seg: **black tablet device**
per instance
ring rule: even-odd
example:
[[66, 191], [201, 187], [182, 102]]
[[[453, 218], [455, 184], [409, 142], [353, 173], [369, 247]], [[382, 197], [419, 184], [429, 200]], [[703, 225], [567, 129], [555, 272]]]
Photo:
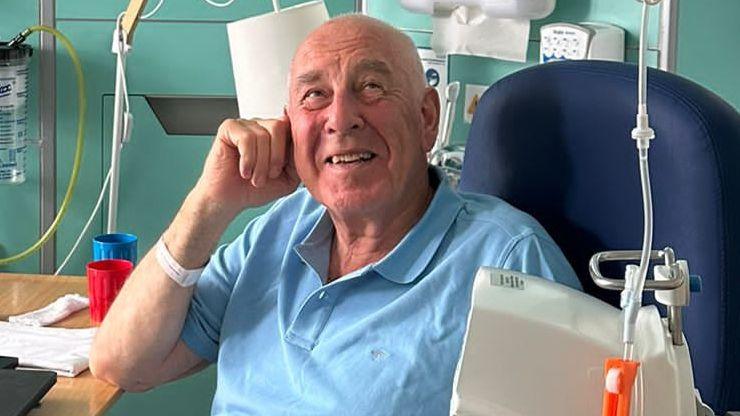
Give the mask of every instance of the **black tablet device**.
[[56, 382], [56, 373], [49, 371], [23, 370], [0, 369], [0, 416], [23, 416], [33, 409]]
[[18, 359], [15, 357], [0, 356], [0, 369], [13, 369], [17, 367], [18, 363]]

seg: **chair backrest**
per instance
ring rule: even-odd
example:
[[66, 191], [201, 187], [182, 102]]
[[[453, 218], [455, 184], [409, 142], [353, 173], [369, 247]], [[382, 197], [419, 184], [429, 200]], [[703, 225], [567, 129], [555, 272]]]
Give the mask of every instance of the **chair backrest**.
[[[637, 97], [637, 67], [631, 64], [595, 61], [575, 61], [538, 65], [510, 75], [490, 87], [478, 104], [468, 140], [459, 189], [496, 195], [534, 216], [545, 226], [571, 262], [587, 292], [613, 303], [617, 292], [607, 293], [594, 286], [588, 274], [588, 259], [597, 251], [641, 248], [643, 224], [637, 153], [630, 132], [635, 123]], [[648, 109], [651, 127], [657, 132], [649, 153], [655, 216], [654, 248], [673, 247], [678, 258], [688, 260], [690, 271], [703, 277], [703, 291], [692, 294], [691, 303], [684, 311], [684, 329], [692, 356], [695, 380], [704, 400], [717, 412], [740, 409], [740, 167], [740, 117], [737, 110], [706, 89], [679, 76], [651, 69], [648, 76]], [[611, 270], [609, 276], [623, 276], [623, 270]]]

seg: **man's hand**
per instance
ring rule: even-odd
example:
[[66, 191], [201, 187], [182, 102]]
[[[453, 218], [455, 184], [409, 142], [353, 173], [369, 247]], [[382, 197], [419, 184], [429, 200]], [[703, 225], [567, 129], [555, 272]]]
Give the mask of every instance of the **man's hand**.
[[206, 160], [202, 174], [193, 191], [218, 205], [228, 213], [235, 216], [244, 209], [265, 204], [294, 191], [300, 182], [294, 164], [290, 131], [290, 121], [284, 116], [279, 119], [259, 120], [230, 119], [223, 122], [219, 128], [212, 147]]
[[[188, 269], [193, 269], [204, 265], [230, 221], [245, 208], [262, 205], [294, 191], [299, 183], [293, 159], [289, 120], [285, 117], [275, 120], [227, 120], [221, 125], [205, 163], [202, 175], [162, 237], [170, 253], [180, 265]], [[193, 287], [183, 288], [172, 281], [158, 263], [153, 248], [144, 258], [123, 287], [98, 331], [92, 347], [90, 362], [91, 369], [96, 376], [131, 390], [139, 391], [188, 374], [202, 367], [202, 360], [179, 339], [193, 292]]]

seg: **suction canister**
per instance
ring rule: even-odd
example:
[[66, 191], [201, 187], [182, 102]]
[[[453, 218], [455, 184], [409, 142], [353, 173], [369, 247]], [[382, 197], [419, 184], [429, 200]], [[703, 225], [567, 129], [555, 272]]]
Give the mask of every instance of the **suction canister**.
[[10, 46], [5, 42], [0, 42], [0, 184], [19, 184], [25, 181], [27, 138], [28, 125], [27, 106], [29, 64], [32, 53], [32, 48], [24, 44]]

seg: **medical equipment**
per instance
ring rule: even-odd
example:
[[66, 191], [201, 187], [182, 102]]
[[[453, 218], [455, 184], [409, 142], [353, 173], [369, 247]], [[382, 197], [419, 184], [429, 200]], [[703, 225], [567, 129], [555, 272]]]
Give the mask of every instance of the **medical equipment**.
[[[638, 149], [644, 215], [644, 227], [642, 251], [608, 251], [595, 254], [590, 260], [589, 269], [593, 281], [602, 288], [622, 290], [621, 312], [591, 297], [513, 272], [481, 268], [477, 274], [468, 331], [456, 379], [452, 407], [454, 414], [530, 415], [535, 414], [562, 415], [596, 414], [600, 408], [603, 416], [649, 415], [713, 415], [695, 391], [691, 360], [682, 331], [681, 314], [683, 307], [688, 305], [690, 288], [698, 282], [689, 275], [688, 262], [677, 259], [672, 249], [652, 250], [653, 215], [647, 155], [648, 147], [655, 134], [649, 126], [646, 103], [646, 69], [645, 58], [648, 5], [647, 0], [643, 4], [640, 44], [637, 125], [631, 132]], [[640, 260], [639, 265], [628, 265], [623, 279], [605, 278], [601, 272], [601, 263], [611, 261], [629, 261]], [[654, 306], [642, 306], [643, 290], [656, 290], [656, 301], [668, 307], [668, 318], [661, 318]], [[654, 267], [654, 279], [646, 280], [651, 259], [664, 263]]]
[[0, 266], [8, 264], [25, 258], [41, 248], [51, 237], [56, 231], [69, 206], [76, 185], [82, 158], [82, 154], [84, 142], [84, 123], [86, 111], [86, 102], [84, 78], [81, 64], [78, 56], [70, 41], [60, 32], [55, 29], [44, 26], [32, 26], [25, 30], [10, 41], [7, 46], [13, 48], [19, 47], [32, 32], [46, 32], [51, 34], [61, 42], [67, 50], [74, 65], [78, 90], [78, 113], [76, 146], [72, 171], [66, 192], [55, 218], [51, 225], [35, 243], [20, 253], [6, 258], [0, 258]]
[[450, 137], [455, 115], [456, 105], [460, 89], [460, 81], [455, 81], [446, 86], [445, 93], [445, 112], [440, 125], [441, 133], [432, 150], [432, 155], [451, 144], [450, 143]]
[[465, 148], [461, 145], [452, 145], [450, 140], [453, 122], [455, 117], [457, 100], [460, 89], [460, 82], [456, 81], [447, 85], [445, 92], [445, 111], [440, 124], [440, 133], [431, 152], [429, 154], [429, 163], [434, 166], [437, 166], [443, 169], [452, 187], [456, 188], [460, 178], [464, 157]]
[[0, 184], [18, 184], [25, 181], [25, 156], [27, 144], [27, 104], [29, 64], [33, 49], [27, 45], [10, 46], [6, 43], [0, 43]]
[[455, 81], [448, 85], [445, 91], [446, 100], [444, 121], [443, 125], [443, 133], [441, 146], [442, 148], [449, 146], [453, 123], [455, 118], [457, 100], [460, 89], [460, 81]]
[[540, 30], [540, 63], [559, 60], [594, 59], [617, 61], [624, 61], [625, 39], [625, 31], [617, 26], [601, 23], [581, 23], [577, 24], [563, 23], [555, 23], [542, 26]]
[[[604, 357], [620, 353], [620, 310], [593, 297], [547, 280], [517, 272], [483, 267], [476, 274], [466, 340], [455, 377], [455, 384], [450, 413], [458, 416], [483, 415], [512, 416], [547, 415], [552, 416], [597, 415], [602, 408], [601, 395], [604, 388]], [[636, 388], [640, 393], [639, 408], [644, 416], [697, 416], [710, 415], [695, 395], [688, 346], [672, 344], [667, 321], [661, 318], [655, 305], [641, 309], [635, 326], [640, 335], [635, 344], [635, 354], [641, 358]], [[685, 290], [688, 281], [683, 263], [675, 262], [666, 268], [677, 267], [678, 274], [663, 284], [668, 286], [681, 282], [680, 290]]]
[[432, 15], [437, 10], [446, 10], [451, 11], [458, 6], [479, 7], [488, 17], [526, 19], [530, 20], [535, 19], [540, 19], [549, 15], [555, 8], [555, 0], [401, 0], [401, 5], [405, 8], [414, 12]]
[[[111, 50], [116, 56], [116, 69], [114, 93], [114, 111], [112, 133], [109, 190], [109, 200], [107, 222], [107, 233], [116, 233], [118, 214], [118, 200], [120, 169], [120, 155], [123, 144], [129, 140], [133, 126], [133, 115], [130, 111], [125, 70], [127, 56], [131, 49], [133, 34], [146, 0], [133, 0], [129, 6], [128, 10], [118, 16], [113, 34]], [[132, 19], [128, 16], [136, 16]]]

